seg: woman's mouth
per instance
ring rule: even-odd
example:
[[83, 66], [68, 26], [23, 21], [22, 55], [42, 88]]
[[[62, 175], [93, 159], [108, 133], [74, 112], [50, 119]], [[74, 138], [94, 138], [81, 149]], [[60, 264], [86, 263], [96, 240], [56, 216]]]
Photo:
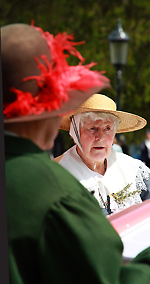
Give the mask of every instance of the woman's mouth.
[[92, 147], [97, 150], [101, 150], [105, 148], [101, 146], [94, 146], [96, 147]]

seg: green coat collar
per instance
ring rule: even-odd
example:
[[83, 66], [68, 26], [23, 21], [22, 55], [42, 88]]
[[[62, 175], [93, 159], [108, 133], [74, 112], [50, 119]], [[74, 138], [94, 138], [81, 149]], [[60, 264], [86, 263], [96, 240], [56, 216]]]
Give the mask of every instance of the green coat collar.
[[7, 135], [5, 135], [5, 152], [8, 154], [15, 155], [19, 155], [33, 153], [43, 153], [43, 149], [42, 151], [36, 144], [34, 144], [31, 140], [20, 137], [16, 137]]

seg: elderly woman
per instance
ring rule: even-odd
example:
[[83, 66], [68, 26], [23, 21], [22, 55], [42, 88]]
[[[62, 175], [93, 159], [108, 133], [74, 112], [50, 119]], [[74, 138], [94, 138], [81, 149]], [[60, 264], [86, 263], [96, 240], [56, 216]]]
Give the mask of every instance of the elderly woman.
[[128, 132], [137, 130], [143, 128], [146, 124], [146, 120], [136, 115], [120, 111], [116, 111], [116, 105], [113, 100], [103, 95], [95, 94], [90, 98], [70, 115], [65, 116], [62, 120], [61, 129], [68, 130], [70, 129], [70, 134], [76, 144], [62, 155], [54, 159], [71, 173], [91, 192], [98, 201], [103, 210], [105, 215], [115, 212], [117, 212], [134, 204], [139, 203], [146, 199], [150, 198], [150, 169], [143, 164], [142, 162], [122, 153], [118, 153], [112, 149], [113, 140], [116, 132]]

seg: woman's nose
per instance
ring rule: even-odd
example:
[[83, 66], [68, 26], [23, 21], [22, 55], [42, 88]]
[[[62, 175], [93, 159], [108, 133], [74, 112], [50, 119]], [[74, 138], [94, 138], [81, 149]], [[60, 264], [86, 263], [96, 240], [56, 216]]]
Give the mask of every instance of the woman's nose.
[[100, 140], [98, 141], [104, 140], [104, 135], [102, 131], [100, 130], [98, 130], [95, 135], [95, 140]]

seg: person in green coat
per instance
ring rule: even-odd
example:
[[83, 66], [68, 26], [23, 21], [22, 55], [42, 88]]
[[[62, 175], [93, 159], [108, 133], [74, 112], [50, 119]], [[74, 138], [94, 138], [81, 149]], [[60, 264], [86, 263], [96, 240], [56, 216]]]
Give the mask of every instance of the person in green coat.
[[2, 27], [1, 32], [1, 38], [4, 112], [6, 175], [9, 264], [9, 278], [11, 284], [75, 284], [79, 283], [120, 284], [150, 284], [150, 247], [142, 252], [130, 263], [122, 266], [122, 257], [123, 245], [120, 237], [103, 214], [96, 199], [68, 172], [59, 165], [50, 160], [45, 150], [53, 147], [54, 140], [57, 135], [62, 115], [76, 107], [93, 94], [110, 85], [107, 78], [90, 70], [89, 66], [80, 65], [74, 66], [69, 66], [64, 55], [64, 49], [78, 57], [82, 63], [83, 58], [74, 47], [75, 44], [67, 34], [59, 34], [55, 37], [47, 32], [45, 33], [39, 28], [23, 24], [15, 24]]

